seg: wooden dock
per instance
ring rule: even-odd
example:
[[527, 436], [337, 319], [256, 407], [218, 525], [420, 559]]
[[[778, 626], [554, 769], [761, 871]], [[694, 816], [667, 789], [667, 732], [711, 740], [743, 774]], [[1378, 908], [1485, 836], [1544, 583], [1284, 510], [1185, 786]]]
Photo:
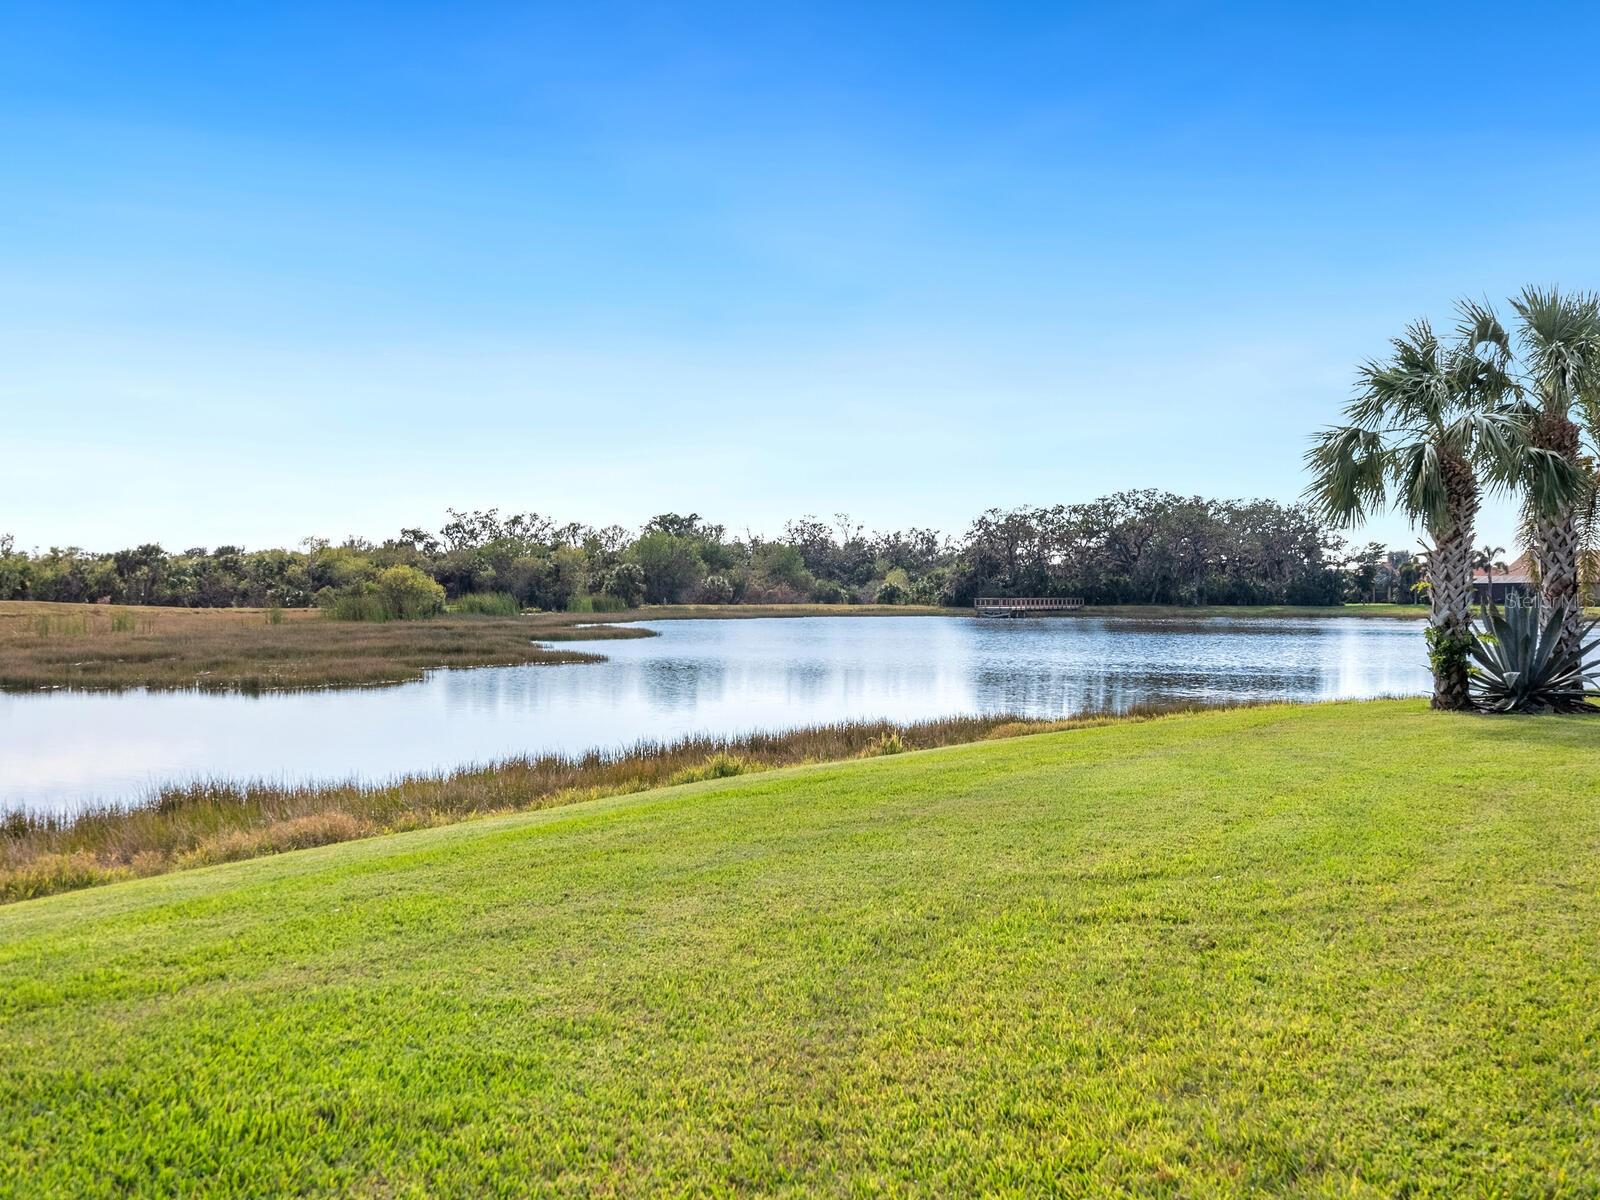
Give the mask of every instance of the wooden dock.
[[974, 603], [976, 615], [983, 617], [1017, 618], [1032, 615], [1042, 615], [1078, 609], [1084, 607], [1084, 600], [1076, 597], [978, 597]]

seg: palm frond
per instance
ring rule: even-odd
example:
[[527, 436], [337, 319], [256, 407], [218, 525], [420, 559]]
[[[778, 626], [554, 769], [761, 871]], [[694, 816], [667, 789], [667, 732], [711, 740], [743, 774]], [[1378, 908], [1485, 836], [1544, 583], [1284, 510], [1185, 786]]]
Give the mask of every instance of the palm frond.
[[1475, 463], [1488, 481], [1499, 490], [1505, 490], [1519, 482], [1525, 467], [1531, 432], [1531, 423], [1525, 412], [1515, 407], [1480, 408], [1468, 407], [1443, 430], [1438, 440], [1443, 448], [1457, 457]]
[[1523, 452], [1523, 463], [1518, 480], [1525, 490], [1525, 504], [1535, 518], [1566, 512], [1581, 501], [1591, 486], [1583, 469], [1557, 452], [1535, 447], [1526, 447]]
[[1386, 455], [1381, 435], [1353, 425], [1327, 429], [1316, 436], [1305, 457], [1312, 479], [1305, 492], [1306, 501], [1318, 515], [1337, 527], [1348, 528], [1359, 524], [1385, 503]]
[[1431, 531], [1442, 532], [1449, 519], [1449, 493], [1444, 476], [1443, 461], [1439, 446], [1431, 440], [1412, 444], [1393, 451], [1390, 457], [1390, 471], [1397, 488], [1399, 504], [1408, 517], [1419, 521]]
[[1464, 298], [1457, 303], [1458, 320], [1456, 331], [1458, 342], [1466, 352], [1483, 360], [1505, 366], [1512, 358], [1512, 347], [1510, 335], [1497, 314], [1487, 301], [1480, 302]]
[[1557, 287], [1544, 288], [1529, 286], [1510, 302], [1517, 313], [1524, 358], [1527, 363], [1541, 404], [1549, 411], [1567, 415], [1572, 406], [1600, 391], [1600, 298], [1589, 292], [1564, 293]]

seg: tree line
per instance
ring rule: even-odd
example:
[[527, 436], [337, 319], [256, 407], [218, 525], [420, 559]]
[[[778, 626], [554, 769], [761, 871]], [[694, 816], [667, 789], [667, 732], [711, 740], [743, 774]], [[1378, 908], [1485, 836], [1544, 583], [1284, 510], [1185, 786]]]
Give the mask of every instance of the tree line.
[[1332, 604], [1364, 597], [1355, 562], [1344, 554], [1341, 541], [1306, 506], [1263, 500], [1227, 502], [1139, 489], [1085, 503], [985, 512], [955, 539], [925, 528], [873, 533], [843, 514], [828, 522], [809, 517], [787, 523], [780, 537], [738, 536], [698, 515], [661, 514], [636, 531], [559, 522], [538, 514], [453, 511], [438, 531], [408, 528], [385, 541], [309, 539], [296, 549], [193, 548], [174, 553], [152, 543], [105, 554], [66, 546], [28, 554], [0, 537], [0, 598], [199, 607], [333, 607], [399, 587], [412, 571], [437, 584], [446, 600], [496, 594], [519, 606], [558, 611], [607, 611], [647, 604], [872, 603], [966, 606], [978, 595], [1078, 596], [1093, 604]]

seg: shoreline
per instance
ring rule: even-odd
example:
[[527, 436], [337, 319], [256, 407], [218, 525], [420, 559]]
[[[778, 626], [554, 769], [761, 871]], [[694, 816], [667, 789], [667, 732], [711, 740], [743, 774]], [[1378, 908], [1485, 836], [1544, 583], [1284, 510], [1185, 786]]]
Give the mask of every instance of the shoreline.
[[326, 845], [557, 807], [699, 781], [1073, 729], [1084, 729], [1217, 709], [1224, 706], [1174, 703], [1139, 707], [1124, 713], [1092, 712], [1057, 718], [1028, 717], [1012, 713], [964, 714], [910, 721], [863, 719], [733, 734], [693, 734], [662, 742], [646, 739], [621, 747], [520, 755], [438, 771], [412, 772], [382, 781], [328, 780], [299, 783], [247, 778], [158, 785], [128, 804], [99, 803], [66, 813], [0, 808], [0, 906], [83, 888]]
[[[654, 620], [795, 618], [814, 617], [903, 617], [908, 616], [975, 617], [974, 609], [915, 605], [672, 605], [652, 606], [609, 613], [531, 613], [532, 618], [548, 622], [550, 628], [563, 628], [575, 624], [624, 624]], [[1231, 617], [1263, 619], [1293, 617], [1423, 620], [1429, 615], [1427, 605], [1379, 604], [1335, 606], [1299, 606], [1277, 605], [1249, 606], [1103, 605], [1051, 612], [1047, 617], [1016, 618], [1021, 620], [1098, 618], [1193, 619]]]
[[[426, 620], [377, 623], [331, 621], [318, 610], [192, 609], [23, 601], [0, 602], [0, 691], [20, 694], [61, 689], [93, 691], [188, 690], [244, 693], [397, 685], [420, 679], [433, 670], [603, 661], [601, 652], [558, 645], [653, 636], [646, 624], [660, 621], [939, 616], [974, 619], [974, 610], [912, 605], [658, 605], [607, 613], [531, 613], [508, 617], [447, 614]], [[1363, 619], [1420, 620], [1427, 614], [1422, 606], [1353, 605], [1340, 607], [1238, 606], [1095, 606], [1053, 615], [1050, 619], [1202, 620], [1211, 618], [1258, 619], [1358, 617]]]

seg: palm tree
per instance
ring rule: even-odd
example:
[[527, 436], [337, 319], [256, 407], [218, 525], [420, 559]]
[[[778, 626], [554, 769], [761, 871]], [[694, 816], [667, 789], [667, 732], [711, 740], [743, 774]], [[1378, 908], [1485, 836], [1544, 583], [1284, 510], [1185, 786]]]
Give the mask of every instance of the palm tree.
[[1509, 377], [1510, 341], [1491, 312], [1463, 303], [1456, 338], [1443, 343], [1426, 321], [1415, 322], [1393, 342], [1390, 359], [1359, 367], [1357, 395], [1346, 408], [1347, 424], [1319, 433], [1306, 457], [1314, 479], [1306, 494], [1316, 512], [1345, 529], [1361, 523], [1368, 514], [1393, 500], [1409, 518], [1420, 523], [1432, 543], [1427, 553], [1430, 612], [1429, 645], [1434, 677], [1433, 708], [1469, 709], [1467, 658], [1471, 643], [1472, 553], [1475, 517], [1479, 507], [1479, 470], [1496, 486], [1505, 486], [1526, 470], [1527, 419], [1505, 402], [1514, 391]]
[[1505, 553], [1505, 548], [1486, 544], [1474, 551], [1473, 564], [1474, 570], [1481, 570], [1485, 572], [1487, 582], [1485, 599], [1480, 608], [1484, 613], [1493, 606], [1493, 579], [1496, 569], [1503, 573], [1509, 570], [1506, 564], [1497, 557]]
[[[1403, 602], [1420, 603], [1426, 574], [1426, 546], [1420, 553], [1404, 550], [1390, 552], [1389, 561]], [[1392, 592], [1389, 599], [1395, 600]]]
[[1575, 646], [1581, 635], [1580, 568], [1583, 546], [1594, 531], [1598, 486], [1593, 466], [1583, 458], [1583, 426], [1592, 440], [1600, 439], [1600, 295], [1529, 287], [1511, 302], [1518, 315], [1522, 369], [1520, 389], [1529, 400], [1533, 446], [1560, 462], [1568, 476], [1564, 483], [1549, 473], [1548, 464], [1533, 464], [1528, 477], [1525, 516], [1542, 603], [1548, 608], [1565, 612], [1559, 648]]

